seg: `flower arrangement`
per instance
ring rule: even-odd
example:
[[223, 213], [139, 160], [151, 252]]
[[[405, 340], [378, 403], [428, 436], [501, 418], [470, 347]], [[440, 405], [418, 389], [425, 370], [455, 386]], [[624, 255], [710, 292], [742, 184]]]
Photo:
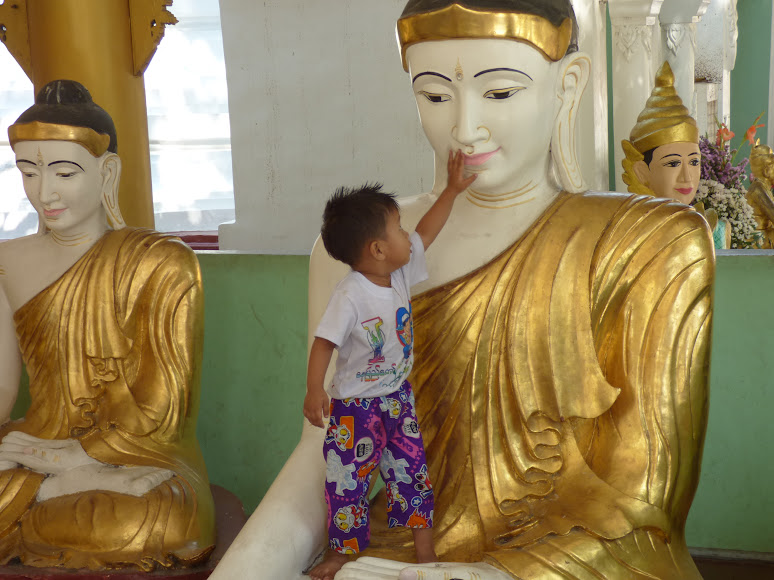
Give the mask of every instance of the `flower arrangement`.
[[[739, 150], [732, 150], [729, 143], [735, 134], [724, 124], [720, 124], [714, 142], [705, 136], [700, 138], [699, 145], [702, 158], [700, 183], [693, 204], [702, 203], [706, 209], [715, 209], [719, 218], [728, 220], [732, 230], [731, 249], [760, 247], [763, 238], [753, 214], [753, 209], [744, 197], [747, 192], [744, 182], [748, 179], [746, 171], [750, 159], [745, 158], [738, 164], [734, 163]], [[753, 147], [756, 131], [764, 125], [758, 123], [762, 113], [746, 132], [744, 144], [748, 143]]]

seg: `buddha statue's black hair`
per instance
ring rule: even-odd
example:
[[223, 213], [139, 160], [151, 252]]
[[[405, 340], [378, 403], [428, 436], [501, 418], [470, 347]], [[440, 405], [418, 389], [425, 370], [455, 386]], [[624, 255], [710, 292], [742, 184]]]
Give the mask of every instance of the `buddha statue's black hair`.
[[455, 4], [472, 10], [508, 12], [513, 12], [537, 15], [547, 20], [557, 27], [561, 25], [566, 18], [570, 18], [573, 25], [573, 32], [567, 54], [578, 51], [578, 31], [577, 20], [570, 0], [409, 0], [404, 9], [401, 18], [423, 13], [436, 11]]
[[21, 114], [14, 124], [23, 124], [36, 121], [45, 123], [89, 128], [100, 134], [107, 134], [110, 138], [108, 152], [117, 153], [117, 138], [115, 126], [111, 117], [106, 111], [94, 102], [88, 90], [80, 83], [70, 80], [55, 80], [45, 85], [38, 93], [35, 99], [35, 104]]

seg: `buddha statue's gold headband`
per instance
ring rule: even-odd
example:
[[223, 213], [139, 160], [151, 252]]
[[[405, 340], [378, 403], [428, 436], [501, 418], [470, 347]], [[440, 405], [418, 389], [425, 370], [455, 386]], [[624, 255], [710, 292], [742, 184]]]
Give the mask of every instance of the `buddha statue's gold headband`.
[[28, 123], [11, 125], [8, 130], [9, 139], [12, 149], [19, 141], [68, 141], [76, 143], [84, 147], [95, 157], [101, 157], [108, 149], [110, 142], [110, 136], [106, 134], [101, 134], [88, 127], [54, 124], [35, 121]]
[[536, 15], [516, 12], [489, 12], [469, 9], [457, 4], [453, 4], [436, 11], [416, 14], [400, 19], [397, 24], [397, 32], [404, 69], [408, 71], [406, 51], [409, 46], [421, 42], [435, 40], [493, 38], [520, 40], [530, 43], [543, 53], [549, 60], [556, 62], [564, 57], [571, 42], [573, 30], [572, 19], [566, 18], [558, 28], [546, 19]]
[[674, 86], [675, 78], [668, 61], [664, 63], [657, 73], [654, 91], [646, 103], [645, 109], [641, 112], [634, 127], [631, 132], [629, 140], [635, 149], [643, 154], [650, 150], [670, 143], [683, 142], [699, 143], [699, 132], [696, 121], [690, 116], [689, 110], [685, 107]]

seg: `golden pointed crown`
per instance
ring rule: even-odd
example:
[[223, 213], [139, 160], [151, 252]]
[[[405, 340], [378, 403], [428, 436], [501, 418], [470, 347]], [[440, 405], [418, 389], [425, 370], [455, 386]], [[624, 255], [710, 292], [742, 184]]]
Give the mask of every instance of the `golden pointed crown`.
[[643, 154], [650, 150], [670, 143], [681, 142], [699, 143], [699, 132], [696, 121], [690, 116], [689, 110], [685, 107], [674, 86], [675, 78], [669, 63], [665, 61], [657, 73], [655, 87], [646, 103], [645, 109], [641, 112], [630, 135], [630, 141], [636, 150]]

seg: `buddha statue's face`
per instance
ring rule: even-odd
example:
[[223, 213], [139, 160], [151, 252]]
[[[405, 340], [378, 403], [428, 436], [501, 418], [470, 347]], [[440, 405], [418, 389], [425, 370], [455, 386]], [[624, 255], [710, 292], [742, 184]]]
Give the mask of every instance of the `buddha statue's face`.
[[670, 198], [685, 204], [690, 204], [696, 195], [701, 173], [701, 156], [698, 143], [678, 142], [657, 147], [654, 151], [651, 163], [647, 165], [643, 160], [635, 165], [635, 171], [640, 181], [650, 189], [656, 197]]
[[106, 218], [103, 206], [103, 158], [95, 158], [81, 145], [66, 141], [19, 141], [15, 146], [16, 164], [22, 174], [24, 190], [44, 225], [54, 232], [67, 233], [88, 222], [96, 223]]
[[460, 39], [422, 42], [408, 47], [406, 55], [421, 122], [426, 135], [438, 159], [442, 160], [444, 169], [449, 150], [461, 149], [465, 156], [466, 171], [479, 175], [473, 187], [478, 192], [490, 195], [499, 195], [542, 182], [547, 177], [553, 126], [560, 106], [556, 88], [558, 67], [527, 43], [504, 39]]

